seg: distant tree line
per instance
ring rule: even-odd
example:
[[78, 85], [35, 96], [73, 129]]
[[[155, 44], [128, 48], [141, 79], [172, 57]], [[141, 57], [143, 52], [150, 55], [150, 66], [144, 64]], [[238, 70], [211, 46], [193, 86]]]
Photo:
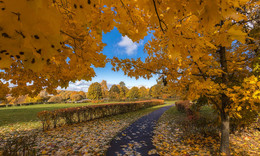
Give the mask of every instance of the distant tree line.
[[33, 97], [27, 96], [29, 95], [21, 96], [17, 97], [7, 96], [6, 101], [3, 103], [10, 104], [35, 103], [43, 103], [48, 102], [52, 103], [75, 102], [88, 102], [91, 100], [120, 101], [134, 100], [151, 99], [159, 99], [176, 98], [174, 91], [170, 91], [167, 86], [164, 85], [162, 81], [158, 81], [155, 85], [150, 88], [147, 88], [143, 86], [139, 87], [135, 86], [131, 88], [126, 87], [126, 84], [122, 81], [118, 84], [114, 84], [109, 88], [105, 79], [101, 83], [95, 82], [90, 85], [88, 89], [88, 92], [78, 91], [57, 90], [57, 94], [48, 94], [46, 90], [41, 91], [37, 96]]
[[119, 84], [115, 84], [110, 87], [110, 89], [108, 88], [107, 83], [104, 79], [101, 83], [96, 82], [91, 84], [88, 90], [87, 97], [88, 99], [97, 100], [102, 99], [115, 100], [128, 100], [145, 99], [149, 99], [154, 98], [159, 99], [176, 98], [175, 92], [171, 90], [169, 90], [168, 86], [165, 86], [161, 79], [155, 85], [150, 88], [147, 88], [143, 86], [139, 88], [135, 86], [131, 88], [130, 89], [126, 87], [125, 83], [122, 80]]

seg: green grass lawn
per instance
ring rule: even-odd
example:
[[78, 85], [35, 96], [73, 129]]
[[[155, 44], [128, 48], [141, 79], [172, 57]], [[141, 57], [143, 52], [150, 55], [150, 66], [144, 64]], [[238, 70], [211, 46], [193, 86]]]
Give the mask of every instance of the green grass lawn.
[[[66, 103], [60, 104], [41, 104], [26, 106], [19, 106], [21, 107], [16, 106], [12, 107], [0, 108], [0, 127], [3, 126], [11, 124], [20, 123], [26, 123], [32, 121], [39, 121], [39, 119], [37, 117], [37, 113], [44, 110], [53, 110], [62, 108], [75, 107], [90, 105], [100, 104], [115, 103], [120, 103], [118, 102], [107, 102], [105, 103], [70, 103], [64, 104]], [[167, 101], [166, 104], [172, 104], [175, 102]]]
[[165, 101], [165, 104], [172, 104], [170, 105], [175, 104], [176, 101]]
[[[62, 108], [75, 107], [98, 104], [96, 103], [64, 103], [62, 104], [41, 104], [26, 106], [16, 106], [12, 107], [0, 108], [0, 127], [9, 124], [14, 124], [20, 122], [26, 122], [35, 121], [39, 121], [37, 117], [37, 113], [44, 110], [53, 110]], [[105, 103], [97, 103], [100, 104], [107, 104]]]

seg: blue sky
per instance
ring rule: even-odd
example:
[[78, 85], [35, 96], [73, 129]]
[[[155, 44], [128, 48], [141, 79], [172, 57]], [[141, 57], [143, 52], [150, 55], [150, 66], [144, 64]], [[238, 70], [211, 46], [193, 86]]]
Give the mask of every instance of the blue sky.
[[[105, 54], [108, 58], [112, 58], [115, 56], [121, 59], [130, 58], [141, 58], [143, 61], [147, 55], [143, 50], [144, 46], [144, 45], [147, 41], [151, 39], [152, 35], [150, 34], [138, 43], [134, 42], [126, 36], [122, 36], [115, 27], [110, 33], [104, 34], [103, 38], [103, 42], [107, 44], [107, 45], [103, 50], [103, 54]], [[141, 86], [150, 87], [155, 84], [156, 84], [156, 80], [157, 76], [156, 75], [152, 78], [148, 80], [141, 78], [137, 80], [135, 78], [131, 78], [124, 75], [125, 74], [121, 71], [117, 72], [112, 71], [112, 66], [108, 63], [105, 68], [95, 68], [96, 75], [97, 76], [93, 78], [93, 80], [88, 82], [84, 81], [79, 81], [75, 83], [70, 83], [69, 88], [68, 86], [67, 90], [86, 91], [91, 83], [96, 82], [101, 82], [102, 80], [106, 80], [108, 84], [108, 86], [110, 86], [114, 84], [119, 84], [120, 81], [124, 81], [127, 87], [137, 86]]]

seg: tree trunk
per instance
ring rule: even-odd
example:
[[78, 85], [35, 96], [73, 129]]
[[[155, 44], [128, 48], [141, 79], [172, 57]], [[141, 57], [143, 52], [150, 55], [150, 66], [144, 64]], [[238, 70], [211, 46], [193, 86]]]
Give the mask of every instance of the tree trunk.
[[225, 153], [226, 155], [230, 155], [229, 142], [230, 125], [230, 121], [229, 116], [227, 113], [223, 112], [221, 112], [221, 140], [220, 151], [221, 153]]
[[[221, 117], [221, 142], [220, 151], [221, 153], [225, 153], [226, 155], [230, 155], [229, 143], [230, 121], [229, 117], [228, 112], [225, 111], [227, 107], [229, 104], [229, 98], [224, 94], [226, 93], [222, 93], [221, 98], [221, 111], [220, 109]], [[228, 71], [226, 55], [226, 51], [225, 47], [220, 47], [219, 51], [220, 57], [220, 61], [221, 69], [223, 70], [222, 77], [222, 84], [224, 84], [228, 86]]]

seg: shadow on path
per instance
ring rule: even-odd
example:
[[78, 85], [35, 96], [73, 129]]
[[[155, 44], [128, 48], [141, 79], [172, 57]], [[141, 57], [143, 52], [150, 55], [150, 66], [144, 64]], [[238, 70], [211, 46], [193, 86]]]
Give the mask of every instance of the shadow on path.
[[138, 155], [142, 156], [151, 155], [156, 156], [155, 147], [152, 142], [153, 132], [155, 126], [157, 121], [163, 113], [167, 110], [173, 106], [166, 106], [155, 111], [139, 119], [132, 124], [120, 133], [112, 140], [110, 144], [110, 148], [107, 151], [106, 155], [109, 156], [125, 155], [132, 156], [138, 156]]

